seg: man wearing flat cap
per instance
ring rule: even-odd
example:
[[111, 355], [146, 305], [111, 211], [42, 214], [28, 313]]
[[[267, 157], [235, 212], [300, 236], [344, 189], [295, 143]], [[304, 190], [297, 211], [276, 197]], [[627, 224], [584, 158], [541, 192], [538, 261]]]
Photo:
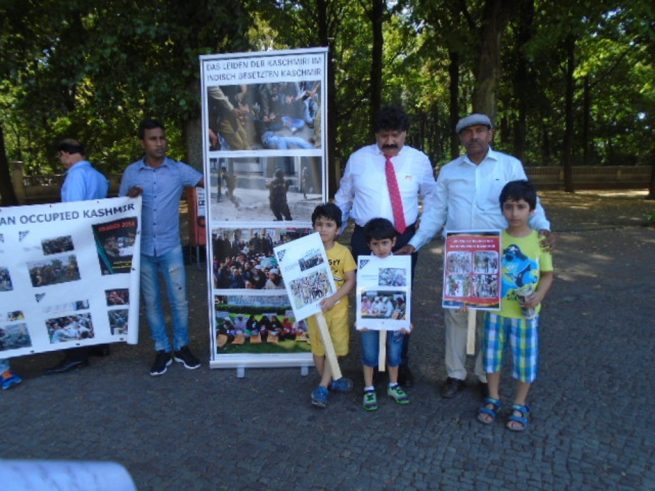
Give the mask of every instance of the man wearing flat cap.
[[[504, 229], [508, 226], [499, 204], [500, 193], [505, 184], [511, 181], [528, 179], [519, 160], [509, 155], [493, 150], [490, 146], [493, 135], [493, 127], [490, 118], [486, 114], [475, 113], [459, 120], [455, 129], [466, 152], [443, 167], [438, 175], [436, 192], [427, 197], [419, 229], [402, 252], [413, 252], [431, 240], [442, 228], [450, 231], [461, 230]], [[442, 398], [452, 398], [464, 387], [467, 374], [466, 365], [467, 313], [445, 308], [445, 363], [448, 377], [441, 389]], [[530, 222], [531, 228], [538, 230], [549, 239], [550, 224], [539, 201]], [[475, 370], [483, 396], [486, 396], [486, 377], [483, 370], [481, 353], [477, 352]], [[482, 326], [482, 315], [477, 317], [477, 325]]]

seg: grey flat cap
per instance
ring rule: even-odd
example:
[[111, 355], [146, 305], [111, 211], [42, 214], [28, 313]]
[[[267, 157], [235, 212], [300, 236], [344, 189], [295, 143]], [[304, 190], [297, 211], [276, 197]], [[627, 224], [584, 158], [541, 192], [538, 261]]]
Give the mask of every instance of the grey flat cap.
[[475, 113], [460, 119], [457, 124], [455, 129], [457, 134], [458, 134], [463, 130], [471, 126], [478, 125], [483, 125], [492, 128], [493, 126], [490, 119], [487, 115], [479, 113]]

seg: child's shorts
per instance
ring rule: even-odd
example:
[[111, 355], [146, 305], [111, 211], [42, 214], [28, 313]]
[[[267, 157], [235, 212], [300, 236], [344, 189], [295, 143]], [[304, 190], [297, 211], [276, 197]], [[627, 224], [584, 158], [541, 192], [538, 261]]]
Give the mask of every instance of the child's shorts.
[[[377, 367], [379, 355], [379, 331], [371, 330], [366, 331], [361, 331], [361, 339], [362, 361], [363, 365], [370, 367]], [[402, 357], [403, 341], [405, 335], [399, 330], [397, 331], [387, 331], [387, 348], [386, 359], [388, 367], [396, 367], [400, 365]]]
[[485, 314], [483, 345], [483, 359], [484, 369], [488, 374], [501, 371], [503, 353], [508, 336], [512, 352], [513, 366], [512, 376], [516, 379], [530, 384], [536, 379], [538, 366], [538, 333], [539, 317], [528, 320], [503, 317], [495, 314]]
[[[331, 339], [337, 356], [344, 356], [348, 354], [349, 348], [349, 317], [348, 309], [336, 308], [341, 306], [337, 305], [336, 307], [324, 313], [327, 323]], [[325, 356], [325, 349], [317, 322], [313, 315], [308, 320], [308, 331], [312, 354], [318, 356]]]

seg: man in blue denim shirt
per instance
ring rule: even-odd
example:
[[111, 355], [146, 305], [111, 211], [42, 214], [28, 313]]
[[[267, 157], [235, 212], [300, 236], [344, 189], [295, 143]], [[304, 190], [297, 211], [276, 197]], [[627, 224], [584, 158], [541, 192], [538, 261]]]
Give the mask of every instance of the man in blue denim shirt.
[[[185, 163], [175, 161], [167, 157], [167, 142], [164, 125], [155, 120], [146, 118], [139, 127], [139, 136], [145, 154], [142, 159], [129, 165], [123, 175], [119, 195], [133, 197], [142, 196], [141, 253], [141, 291], [146, 309], [146, 314], [157, 354], [150, 372], [152, 376], [163, 375], [174, 360], [183, 364], [186, 369], [197, 369], [201, 364], [189, 349], [188, 301], [186, 295], [186, 282], [179, 223], [179, 201], [185, 187], [204, 186], [203, 175]], [[158, 277], [161, 272], [166, 285], [173, 321], [173, 342], [172, 346], [167, 333]]]
[[[67, 138], [60, 141], [57, 147], [59, 160], [67, 170], [66, 176], [61, 189], [61, 202], [72, 202], [107, 198], [109, 187], [109, 183], [106, 177], [94, 167], [86, 158], [84, 145], [76, 140]], [[88, 366], [89, 362], [89, 355], [93, 354], [104, 355], [109, 354], [109, 344], [102, 344], [92, 347], [69, 348], [63, 351], [65, 357], [56, 365], [44, 371], [46, 375], [57, 374]]]

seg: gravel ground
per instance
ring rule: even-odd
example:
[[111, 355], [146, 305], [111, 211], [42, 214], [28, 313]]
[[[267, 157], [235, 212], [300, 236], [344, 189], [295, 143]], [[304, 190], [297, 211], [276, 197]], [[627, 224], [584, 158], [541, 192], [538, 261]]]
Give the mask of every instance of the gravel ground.
[[[23, 384], [0, 395], [0, 457], [4, 459], [59, 459], [117, 461], [127, 468], [140, 490], [241, 490], [584, 489], [655, 489], [655, 430], [650, 420], [655, 401], [652, 355], [655, 351], [653, 294], [655, 287], [655, 227], [646, 225], [645, 216], [655, 211], [655, 202], [643, 200], [644, 192], [543, 193], [543, 201], [558, 237], [555, 264], [558, 277], [542, 313], [541, 372], [530, 399], [533, 411], [530, 428], [523, 434], [509, 433], [500, 422], [485, 428], [473, 419], [480, 400], [472, 385], [452, 400], [440, 399], [437, 388], [445, 376], [443, 364], [443, 319], [439, 304], [441, 281], [441, 241], [435, 240], [421, 251], [414, 294], [414, 325], [410, 357], [416, 378], [409, 407], [396, 406], [383, 395], [383, 381], [379, 383], [380, 410], [372, 415], [361, 410], [361, 380], [358, 339], [353, 335], [351, 355], [343, 361], [342, 370], [355, 381], [355, 392], [331, 395], [329, 408], [320, 412], [309, 405], [309, 393], [318, 381], [314, 372], [304, 378], [298, 369], [248, 369], [244, 379], [237, 379], [235, 371], [207, 369], [209, 346], [205, 267], [188, 266], [192, 327], [192, 349], [203, 357], [204, 367], [191, 372], [176, 364], [161, 378], [147, 375], [153, 352], [144, 321], [139, 346], [115, 345], [109, 357], [92, 358], [90, 367], [60, 376], [41, 376], [42, 370], [59, 359], [52, 353], [15, 359], [14, 367], [26, 377]], [[503, 399], [511, 398], [511, 380], [504, 378]]]

